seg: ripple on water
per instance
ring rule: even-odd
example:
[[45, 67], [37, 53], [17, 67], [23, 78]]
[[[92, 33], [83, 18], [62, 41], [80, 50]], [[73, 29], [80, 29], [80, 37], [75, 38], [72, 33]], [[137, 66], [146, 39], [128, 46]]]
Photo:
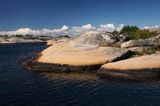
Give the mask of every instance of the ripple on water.
[[1, 49], [0, 56], [0, 106], [11, 105], [15, 106], [20, 105], [59, 105], [63, 106], [64, 105], [160, 105], [159, 98], [160, 100], [160, 81], [146, 82], [142, 83], [136, 82], [128, 82], [108, 80], [99, 79], [96, 74], [88, 74], [70, 73], [68, 74], [64, 73], [60, 74], [50, 73], [39, 73], [33, 72], [24, 68], [21, 64], [28, 56], [36, 55], [34, 54], [39, 51], [44, 49], [46, 47], [43, 45], [22, 45], [6, 45], [0, 46], [0, 51]]

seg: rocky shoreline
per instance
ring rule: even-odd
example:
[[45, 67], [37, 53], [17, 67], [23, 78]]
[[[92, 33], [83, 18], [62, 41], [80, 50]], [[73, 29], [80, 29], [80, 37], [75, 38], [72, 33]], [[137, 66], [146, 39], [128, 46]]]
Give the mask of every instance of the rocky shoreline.
[[20, 36], [16, 35], [18, 36], [14, 35], [16, 36], [0, 36], [0, 44], [10, 44], [25, 43], [36, 43], [45, 42], [49, 39], [52, 38], [47, 36], [45, 37], [44, 37], [38, 36], [40, 37], [34, 36], [26, 36], [18, 35]]
[[24, 42], [0, 42], [0, 44], [24, 44], [27, 43], [25, 44], [30, 43], [46, 43], [46, 41], [35, 41], [29, 42], [31, 41], [28, 41]]
[[[143, 80], [159, 78], [160, 76], [160, 61], [160, 57], [159, 48], [160, 35], [148, 39], [136, 40], [127, 40], [126, 36], [120, 35], [121, 36], [116, 36], [110, 33], [93, 31], [94, 32], [89, 32], [75, 38], [65, 39], [58, 41], [57, 40], [49, 41], [49, 47], [41, 52], [40, 55], [28, 62], [24, 65], [32, 70], [38, 72], [52, 72], [56, 73], [63, 72], [91, 72], [97, 73], [98, 77], [105, 78], [129, 79], [134, 80], [145, 79]], [[143, 52], [143, 56], [141, 56], [142, 54]]]

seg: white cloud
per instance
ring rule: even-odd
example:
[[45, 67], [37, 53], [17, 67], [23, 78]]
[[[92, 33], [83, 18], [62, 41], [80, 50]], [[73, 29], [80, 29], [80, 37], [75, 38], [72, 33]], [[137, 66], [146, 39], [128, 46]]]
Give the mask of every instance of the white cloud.
[[36, 35], [40, 35], [41, 33], [41, 31], [37, 30], [33, 30], [29, 28], [21, 28], [15, 31], [6, 31], [0, 32], [0, 35], [31, 35], [29, 34]]
[[144, 26], [143, 30], [144, 29], [150, 29], [150, 27], [148, 26]]
[[116, 28], [114, 24], [103, 24], [105, 25], [101, 24], [99, 30], [102, 31], [106, 31], [111, 32], [115, 30], [116, 30]]
[[74, 26], [69, 29], [68, 32], [69, 35], [77, 35], [82, 34], [89, 31], [93, 31], [97, 29], [96, 28], [90, 24], [85, 24], [87, 25], [83, 25], [79, 27], [80, 26]]
[[88, 30], [95, 29], [95, 27], [90, 24], [85, 24], [87, 25], [84, 25], [80, 28]]
[[[119, 24], [121, 25], [115, 26], [115, 25], [111, 23], [112, 24], [102, 24], [98, 27], [97, 28], [94, 26], [90, 24], [88, 24], [80, 26], [74, 26], [70, 27], [66, 25], [64, 25], [60, 28], [52, 29], [46, 29], [46, 28], [38, 30], [37, 28], [37, 30], [28, 28], [21, 28], [15, 31], [2, 31], [1, 30], [0, 35], [31, 35], [29, 34], [34, 35], [43, 35], [52, 36], [67, 35], [77, 35], [82, 34], [89, 31], [105, 31], [110, 32], [115, 31], [113, 30], [119, 31], [126, 25], [122, 24]], [[155, 25], [157, 26], [152, 26], [150, 27], [146, 26], [142, 29], [154, 28], [158, 28], [160, 26]]]
[[20, 28], [22, 29], [18, 29], [18, 30], [13, 32], [16, 36], [16, 34], [19, 35], [28, 35], [26, 34], [30, 35], [29, 34], [37, 35], [41, 33], [39, 30], [33, 30], [29, 28]]
[[122, 30], [122, 29], [125, 25], [124, 24], [120, 24], [116, 29], [118, 32]]
[[153, 29], [160, 28], [160, 26], [156, 25], [154, 26], [144, 26], [143, 30], [144, 29]]
[[61, 29], [62, 30], [68, 30], [70, 28], [68, 26], [64, 25], [63, 26]]

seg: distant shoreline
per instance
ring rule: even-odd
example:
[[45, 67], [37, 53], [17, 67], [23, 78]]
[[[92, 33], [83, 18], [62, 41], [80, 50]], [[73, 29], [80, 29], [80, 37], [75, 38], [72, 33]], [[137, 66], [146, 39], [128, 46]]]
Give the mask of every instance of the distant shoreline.
[[35, 42], [0, 42], [0, 44], [21, 44], [34, 43], [48, 43], [45, 41], [37, 41]]

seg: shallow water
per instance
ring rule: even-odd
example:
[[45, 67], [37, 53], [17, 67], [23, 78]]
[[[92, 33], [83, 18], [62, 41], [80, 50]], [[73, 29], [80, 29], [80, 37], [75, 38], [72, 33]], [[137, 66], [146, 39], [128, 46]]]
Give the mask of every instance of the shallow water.
[[116, 81], [100, 79], [94, 74], [87, 75], [75, 73], [67, 74], [42, 73], [36, 73], [24, 68], [22, 64], [28, 57], [31, 57], [46, 47], [44, 43], [34, 43], [32, 44], [6, 44], [0, 45], [0, 106], [6, 106], [4, 105], [15, 106], [20, 105], [24, 106], [33, 105], [33, 106], [38, 105], [38, 106], [42, 105], [46, 106], [47, 105], [58, 105], [62, 106], [69, 105], [67, 106], [74, 105], [93, 105], [114, 105], [118, 106], [123, 105], [141, 105], [139, 106], [146, 105], [160, 105], [160, 81], [142, 82], [144, 83], [134, 82], [130, 82]]

